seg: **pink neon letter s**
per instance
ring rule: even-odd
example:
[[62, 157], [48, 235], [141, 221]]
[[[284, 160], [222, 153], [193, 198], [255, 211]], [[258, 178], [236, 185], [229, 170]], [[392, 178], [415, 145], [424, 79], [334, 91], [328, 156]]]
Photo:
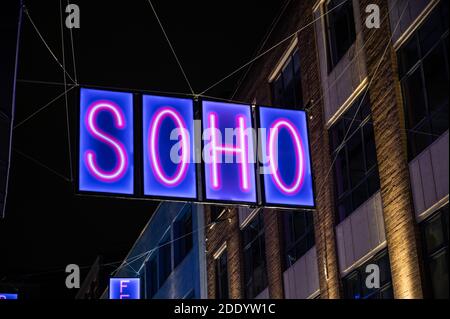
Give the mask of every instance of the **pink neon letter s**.
[[113, 116], [115, 121], [114, 123], [116, 128], [120, 129], [124, 129], [126, 125], [125, 122], [125, 117], [120, 107], [113, 103], [108, 101], [101, 101], [91, 105], [86, 114], [86, 125], [89, 132], [92, 136], [110, 146], [116, 154], [117, 162], [116, 166], [111, 171], [107, 172], [101, 169], [97, 164], [95, 152], [91, 150], [85, 151], [85, 161], [88, 169], [91, 174], [100, 180], [106, 182], [113, 182], [119, 180], [126, 173], [128, 160], [126, 150], [122, 143], [100, 130], [97, 126], [96, 119], [99, 113], [103, 111], [108, 112]]
[[[268, 147], [269, 162], [271, 170], [271, 176], [275, 184], [279, 189], [279, 190], [287, 195], [293, 195], [299, 191], [303, 183], [305, 166], [303, 147], [300, 135], [295, 126], [290, 121], [283, 119], [275, 121], [270, 129]], [[275, 155], [277, 151], [275, 142], [278, 137], [279, 131], [282, 128], [287, 129], [294, 143], [295, 153], [297, 159], [296, 164], [295, 177], [291, 185], [287, 185], [282, 179], [279, 172], [278, 165], [275, 160], [276, 156]]]

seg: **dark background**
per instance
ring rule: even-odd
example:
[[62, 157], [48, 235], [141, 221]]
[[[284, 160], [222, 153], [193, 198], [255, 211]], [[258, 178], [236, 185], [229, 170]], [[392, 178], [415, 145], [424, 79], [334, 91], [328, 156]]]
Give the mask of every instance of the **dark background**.
[[[149, 219], [157, 203], [146, 201], [127, 201], [115, 199], [75, 196], [70, 170], [64, 96], [15, 130], [14, 135], [10, 190], [5, 220], [0, 220], [0, 284], [10, 283], [23, 284], [37, 291], [33, 297], [46, 298], [72, 298], [77, 291], [65, 289], [65, 266], [72, 263], [87, 267], [101, 254], [105, 262], [118, 261], [124, 257]], [[165, 40], [149, 4], [146, 0], [112, 1], [73, 1], [81, 8], [81, 29], [73, 29], [73, 35], [76, 71], [80, 85], [97, 85], [111, 87], [189, 93], [189, 89]], [[196, 93], [201, 92], [251, 59], [284, 2], [280, 1], [195, 1], [153, 0], [155, 7]], [[65, 86], [23, 82], [27, 80], [64, 83], [63, 71], [54, 60], [33, 28], [28, 18], [24, 15], [19, 62], [19, 82], [17, 88], [16, 125], [63, 92]], [[31, 17], [44, 38], [59, 60], [63, 62], [59, 0], [46, 1], [25, 1]], [[71, 153], [75, 152], [75, 128], [78, 93], [76, 89], [68, 93], [69, 116], [71, 125]], [[214, 97], [229, 98], [242, 72], [207, 93]], [[74, 70], [69, 30], [64, 27], [66, 69], [74, 78]], [[62, 0], [64, 10], [68, 0]], [[109, 273], [114, 267], [104, 269]]]

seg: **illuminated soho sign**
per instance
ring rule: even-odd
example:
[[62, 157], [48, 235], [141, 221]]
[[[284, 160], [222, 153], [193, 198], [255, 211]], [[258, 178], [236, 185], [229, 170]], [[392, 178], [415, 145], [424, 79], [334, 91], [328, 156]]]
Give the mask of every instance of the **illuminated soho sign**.
[[277, 207], [314, 207], [314, 198], [306, 115], [304, 111], [274, 108], [261, 106], [254, 109], [249, 105], [217, 102], [203, 100], [199, 102], [191, 99], [85, 89], [81, 89], [80, 100], [79, 169], [78, 190], [83, 193], [118, 195], [140, 198], [171, 199], [201, 202], [231, 203]]
[[255, 160], [253, 155], [254, 153], [253, 140], [251, 132], [252, 125], [251, 108], [249, 105], [243, 105], [205, 101], [202, 105], [203, 140], [204, 147], [203, 150], [205, 185], [205, 200], [219, 201], [224, 200], [237, 202], [256, 203]]

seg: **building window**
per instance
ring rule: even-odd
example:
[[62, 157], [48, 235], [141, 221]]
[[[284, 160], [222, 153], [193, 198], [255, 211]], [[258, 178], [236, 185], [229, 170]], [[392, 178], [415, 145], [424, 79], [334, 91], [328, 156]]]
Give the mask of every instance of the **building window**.
[[216, 276], [216, 299], [228, 299], [229, 297], [228, 275], [227, 258], [227, 252], [226, 250], [215, 260]]
[[210, 213], [211, 223], [216, 222], [222, 214], [226, 208], [222, 206], [212, 205], [210, 205]]
[[187, 209], [183, 212], [181, 216], [174, 224], [174, 236], [175, 240], [174, 245], [174, 267], [176, 267], [181, 263], [191, 250], [193, 246], [193, 236], [192, 213], [192, 206], [188, 205]]
[[[336, 222], [340, 223], [375, 193], [379, 190], [380, 186], [378, 170], [373, 126], [371, 121], [370, 106], [369, 100], [367, 94], [363, 93], [353, 104], [350, 108], [333, 126], [329, 131], [330, 137], [330, 143], [332, 154], [332, 159], [336, 158], [333, 166], [335, 182], [336, 204]], [[354, 117], [353, 125], [349, 127]], [[355, 114], [359, 107], [359, 110], [355, 118]], [[343, 139], [348, 131], [347, 138]], [[365, 96], [364, 100], [361, 99]]]
[[183, 299], [190, 300], [196, 299], [195, 292], [193, 289], [189, 291]]
[[[362, 266], [348, 274], [343, 280], [344, 298], [349, 299], [393, 299], [393, 292], [389, 257], [386, 249]], [[366, 284], [366, 280], [370, 272], [366, 272], [366, 267], [371, 264], [375, 264], [379, 267], [380, 275], [380, 283], [379, 288], [368, 288]]]
[[158, 290], [159, 289], [158, 280], [157, 257], [155, 253], [154, 256], [147, 261], [146, 264], [145, 270], [146, 270], [145, 276], [146, 282], [146, 298], [148, 299], [152, 299]]
[[302, 108], [303, 104], [300, 67], [300, 58], [299, 51], [295, 49], [295, 52], [290, 56], [277, 77], [271, 84], [272, 96], [272, 104], [281, 107]]
[[146, 299], [146, 288], [147, 290], [146, 283], [146, 271], [145, 264], [144, 264], [142, 269], [140, 269], [138, 277], [140, 278], [140, 283], [139, 288], [140, 298], [145, 299]]
[[249, 299], [254, 298], [266, 288], [268, 283], [267, 274], [265, 249], [264, 226], [262, 213], [259, 213], [254, 219], [243, 231], [244, 255], [244, 270], [245, 292], [245, 297]]
[[158, 269], [159, 287], [161, 287], [172, 272], [172, 255], [171, 257], [172, 250], [172, 246], [170, 243], [170, 236], [168, 235], [160, 242], [158, 250]]
[[424, 23], [407, 42], [398, 50], [399, 72], [403, 95], [406, 125], [408, 137], [408, 154], [409, 160], [413, 159], [432, 143], [449, 128], [449, 97], [448, 93], [449, 79], [449, 71], [448, 46], [449, 42], [448, 1], [441, 1]]
[[328, 59], [329, 73], [335, 67], [349, 49], [356, 39], [355, 24], [352, 0], [330, 0], [325, 3], [325, 12], [327, 33], [328, 51]]
[[449, 209], [448, 205], [440, 210], [427, 220], [421, 224], [422, 233], [424, 244], [424, 250], [426, 269], [428, 280], [430, 283], [430, 293], [433, 298], [442, 299], [449, 299], [449, 233]]
[[309, 212], [287, 212], [283, 214], [285, 232], [286, 268], [290, 267], [310, 249], [314, 246], [315, 242], [314, 233], [313, 215]]

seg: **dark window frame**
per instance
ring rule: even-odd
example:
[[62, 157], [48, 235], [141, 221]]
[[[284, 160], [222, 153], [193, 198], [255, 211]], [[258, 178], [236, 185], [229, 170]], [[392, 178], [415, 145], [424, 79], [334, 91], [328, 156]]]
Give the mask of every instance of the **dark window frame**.
[[195, 289], [191, 289], [183, 298], [185, 300], [191, 300], [196, 299], [195, 293]]
[[[382, 299], [383, 293], [388, 292], [392, 297], [393, 291], [392, 277], [390, 267], [390, 260], [389, 255], [387, 249], [384, 249], [362, 265], [356, 269], [352, 271], [342, 278], [342, 284], [343, 288], [344, 298], [349, 299]], [[365, 286], [365, 280], [369, 274], [365, 272], [367, 265], [372, 264], [379, 264], [384, 262], [388, 272], [384, 275], [386, 275], [384, 282], [380, 282], [380, 287], [381, 288], [374, 288], [370, 290]], [[349, 288], [350, 279], [356, 279], [357, 288], [358, 295], [349, 296]], [[382, 280], [382, 270], [380, 266], [380, 281]]]
[[183, 262], [192, 250], [194, 245], [193, 230], [193, 212], [192, 205], [188, 205], [182, 212], [178, 217], [173, 226], [174, 234], [175, 239], [173, 244], [174, 256], [174, 263], [173, 267], [174, 269]]
[[[158, 245], [157, 255], [158, 271], [158, 290], [162, 287], [166, 281], [170, 276], [173, 270], [173, 263], [172, 256], [173, 254], [172, 245], [170, 242], [170, 229], [163, 238]], [[165, 254], [168, 253], [169, 259], [169, 267], [162, 272], [162, 264], [168, 260], [163, 260], [161, 256], [162, 256], [161, 251]]]
[[[287, 269], [295, 264], [295, 262], [303, 256], [315, 245], [314, 228], [313, 213], [306, 211], [293, 211], [291, 212], [279, 212], [283, 214], [283, 223], [285, 232], [284, 239], [284, 245], [285, 257], [284, 268]], [[296, 218], [302, 218], [304, 223], [304, 231], [300, 234], [296, 234], [295, 219]]]
[[[265, 228], [263, 218], [263, 212], [259, 212], [247, 226], [242, 230], [243, 244], [244, 268], [244, 284], [245, 298], [251, 299], [257, 297], [268, 285], [267, 262], [266, 258], [265, 239]], [[259, 252], [262, 256], [257, 256], [263, 260], [260, 260], [261, 263], [256, 266], [247, 264], [247, 259], [250, 259], [253, 264], [254, 251], [250, 250], [255, 247], [252, 245], [257, 245]], [[252, 230], [257, 229], [257, 233], [251, 234]], [[259, 273], [262, 277], [258, 278], [255, 276]], [[255, 285], [256, 280], [260, 280], [262, 281]]]
[[157, 253], [155, 253], [150, 256], [150, 258], [146, 261], [145, 266], [145, 294], [147, 299], [151, 299], [155, 296], [159, 289], [160, 288], [159, 283], [158, 262], [158, 258]]
[[[380, 185], [377, 156], [375, 146], [375, 138], [371, 119], [370, 102], [368, 95], [364, 90], [349, 108], [329, 129], [330, 148], [331, 158], [336, 158], [333, 167], [335, 200], [336, 224], [338, 224], [353, 213], [360, 206], [374, 195], [380, 189]], [[358, 138], [359, 134], [361, 151], [362, 170], [352, 169], [354, 162], [353, 157], [349, 157], [350, 148], [352, 140]], [[344, 142], [343, 138], [348, 131], [349, 132]], [[357, 172], [360, 176], [356, 176], [356, 173], [351, 174], [351, 172]], [[354, 116], [358, 109], [358, 115]], [[351, 130], [348, 129], [351, 122]], [[370, 153], [373, 158], [369, 158]]]
[[[342, 59], [351, 47], [356, 42], [356, 22], [354, 16], [353, 5], [352, 0], [328, 0], [323, 3], [323, 9], [325, 17], [325, 31], [326, 43], [327, 65], [328, 73], [330, 73]], [[338, 45], [343, 40], [339, 39], [335, 39], [339, 36], [336, 32], [337, 19], [335, 19], [335, 14], [341, 14], [346, 15], [347, 31], [348, 32], [346, 41], [348, 41], [343, 48], [340, 48], [342, 52], [339, 52]], [[337, 4], [333, 3], [335, 2], [340, 2]], [[343, 4], [341, 3], [347, 1]]]
[[[429, 57], [433, 54], [442, 54], [444, 59], [443, 68], [446, 73], [446, 80], [449, 81], [449, 60], [448, 56], [449, 52], [448, 45], [449, 38], [448, 17], [443, 16], [448, 13], [448, 3], [441, 1], [441, 2], [430, 14], [430, 15], [408, 40], [397, 51], [397, 56], [399, 67], [399, 76], [402, 89], [403, 103], [408, 140], [408, 159], [411, 161], [436, 140], [443, 133], [448, 130], [448, 93], [447, 100], [432, 108], [431, 95], [425, 67]], [[419, 77], [415, 80], [420, 80], [420, 91], [422, 107], [418, 109], [413, 109], [414, 105], [410, 100], [408, 93], [413, 94], [417, 94], [417, 88], [409, 89], [408, 82], [413, 80], [415, 76]], [[429, 23], [437, 23], [437, 19], [440, 23], [434, 26], [440, 28], [440, 35], [437, 40], [431, 45], [426, 41], [430, 40], [422, 33], [426, 31]], [[415, 55], [411, 62], [411, 54]], [[414, 117], [416, 116], [422, 117], [419, 120]], [[443, 129], [439, 126], [444, 123]], [[413, 103], [418, 103], [416, 98]], [[447, 6], [445, 9], [441, 6]]]
[[[431, 270], [431, 263], [443, 254], [446, 254], [446, 259], [448, 264], [449, 250], [449, 231], [448, 227], [449, 219], [449, 203], [435, 212], [430, 216], [420, 223], [425, 268], [426, 275], [426, 279], [428, 283], [427, 292], [430, 297], [435, 298], [442, 297], [440, 296], [436, 296], [434, 292], [434, 284], [432, 279]], [[438, 219], [441, 223], [443, 237], [443, 241], [436, 247], [430, 250], [428, 247], [426, 235], [426, 227]], [[447, 296], [441, 298], [448, 298], [448, 294]]]
[[[228, 261], [228, 252], [226, 248], [215, 260], [215, 272], [216, 294], [216, 299], [221, 300], [225, 299], [229, 299], [229, 284]], [[226, 283], [224, 287], [223, 283], [224, 279]], [[224, 264], [224, 270], [222, 262], [225, 260]]]
[[[289, 55], [288, 58], [273, 81], [270, 82], [270, 86], [273, 106], [286, 107], [303, 109], [304, 105], [303, 96], [301, 76], [300, 52], [297, 46]], [[291, 79], [289, 83], [285, 83], [286, 73], [291, 71]], [[293, 99], [291, 101], [287, 101], [289, 93]], [[280, 89], [278, 93], [277, 91], [278, 84]]]
[[221, 216], [225, 213], [226, 207], [217, 205], [211, 205], [209, 206], [210, 212], [210, 222], [213, 223], [218, 221]]

